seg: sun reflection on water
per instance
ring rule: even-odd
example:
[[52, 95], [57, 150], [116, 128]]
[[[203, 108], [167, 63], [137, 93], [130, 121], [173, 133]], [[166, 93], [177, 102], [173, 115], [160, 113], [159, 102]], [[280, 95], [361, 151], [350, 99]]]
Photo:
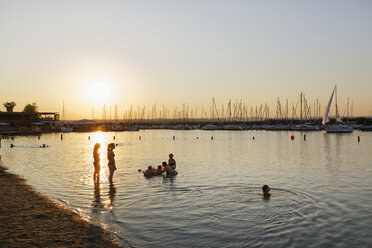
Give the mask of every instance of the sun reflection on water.
[[105, 141], [105, 137], [103, 132], [102, 131], [99, 131], [92, 133], [91, 139], [90, 139], [92, 143], [91, 142], [92, 149], [96, 143], [100, 143], [101, 147], [99, 150], [100, 154], [102, 152], [103, 148], [106, 144]]

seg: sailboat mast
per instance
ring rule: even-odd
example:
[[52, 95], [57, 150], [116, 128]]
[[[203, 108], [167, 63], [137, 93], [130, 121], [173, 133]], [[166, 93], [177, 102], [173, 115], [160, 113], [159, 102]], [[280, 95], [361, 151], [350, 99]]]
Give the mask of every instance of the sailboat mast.
[[336, 116], [336, 122], [338, 122], [339, 116], [338, 109], [337, 94], [337, 85], [335, 85], [335, 102]]
[[300, 119], [302, 123], [302, 100], [303, 94], [301, 91], [300, 100]]

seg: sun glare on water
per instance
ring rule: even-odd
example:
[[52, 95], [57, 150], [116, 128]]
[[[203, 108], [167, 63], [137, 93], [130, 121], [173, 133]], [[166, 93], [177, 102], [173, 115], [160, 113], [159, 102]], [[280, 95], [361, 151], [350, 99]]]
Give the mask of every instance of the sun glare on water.
[[103, 150], [103, 146], [105, 146], [106, 145], [105, 140], [104, 133], [100, 131], [96, 132], [95, 132], [90, 135], [92, 135], [90, 139], [91, 139], [92, 145], [93, 148], [96, 143], [100, 143], [101, 147], [99, 150], [100, 154]]

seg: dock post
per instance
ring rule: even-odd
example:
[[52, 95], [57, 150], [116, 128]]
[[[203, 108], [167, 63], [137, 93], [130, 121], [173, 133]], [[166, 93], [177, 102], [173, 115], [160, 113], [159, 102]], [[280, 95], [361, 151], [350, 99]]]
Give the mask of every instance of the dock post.
[[211, 138], [212, 141], [214, 139], [212, 135]]
[[61, 134], [61, 140], [63, 140], [63, 134]]
[[358, 136], [358, 144], [360, 141], [360, 136]]
[[115, 136], [113, 136], [113, 140], [115, 140]]
[[141, 136], [139, 136], [139, 140], [141, 140]]
[[173, 140], [175, 140], [175, 136], [173, 136]]
[[304, 134], [304, 141], [306, 141], [306, 134]]
[[40, 140], [40, 135], [38, 135], [38, 140]]

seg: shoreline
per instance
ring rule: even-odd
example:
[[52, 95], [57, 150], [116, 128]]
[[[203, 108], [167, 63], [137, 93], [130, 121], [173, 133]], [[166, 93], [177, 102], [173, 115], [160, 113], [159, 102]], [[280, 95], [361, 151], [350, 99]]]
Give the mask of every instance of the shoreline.
[[7, 168], [0, 164], [0, 247], [99, 247], [123, 247], [116, 240], [113, 234], [96, 225], [90, 223], [71, 210], [65, 208], [49, 198], [36, 192], [25, 180], [17, 175], [7, 172]]

